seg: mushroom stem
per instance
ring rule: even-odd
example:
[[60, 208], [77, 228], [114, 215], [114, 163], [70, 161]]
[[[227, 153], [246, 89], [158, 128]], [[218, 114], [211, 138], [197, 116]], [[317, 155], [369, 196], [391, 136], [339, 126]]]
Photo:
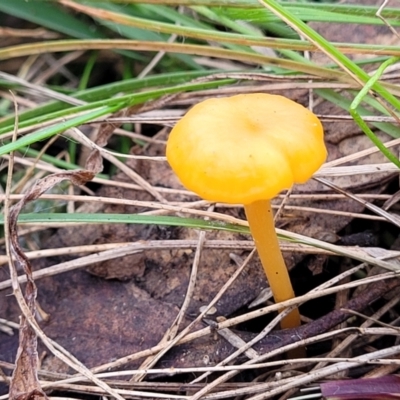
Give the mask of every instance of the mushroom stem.
[[[269, 200], [259, 200], [244, 206], [250, 229], [262, 264], [270, 286], [274, 299], [278, 303], [295, 297], [288, 272], [280, 248], [275, 229], [272, 208]], [[300, 316], [297, 308], [281, 321], [282, 329], [300, 326]]]

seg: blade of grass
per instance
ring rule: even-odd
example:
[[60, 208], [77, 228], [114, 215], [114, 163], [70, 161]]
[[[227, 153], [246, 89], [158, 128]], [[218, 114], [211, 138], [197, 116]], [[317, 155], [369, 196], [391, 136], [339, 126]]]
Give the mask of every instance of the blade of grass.
[[85, 65], [78, 87], [78, 91], [84, 91], [87, 87], [89, 82], [90, 76], [96, 63], [98, 56], [98, 52], [95, 51], [90, 54], [88, 59]]
[[[301, 35], [306, 38], [335, 62], [344, 70], [356, 81], [362, 86], [369, 81], [370, 76], [341, 52], [332, 44], [310, 27], [294, 15], [288, 11], [274, 0], [259, 0], [259, 2], [280, 17], [284, 21]], [[399, 100], [389, 92], [377, 81], [372, 85], [372, 89], [379, 93], [384, 99], [398, 109], [400, 109], [400, 100]]]
[[[78, 89], [80, 91], [85, 90], [88, 84], [90, 76], [96, 63], [98, 56], [98, 52], [95, 51], [90, 54], [88, 59], [85, 65], [81, 78], [79, 82]], [[73, 165], [76, 161], [77, 153], [77, 143], [73, 140], [68, 140], [68, 152], [70, 159], [70, 161]], [[54, 162], [53, 165], [57, 165]], [[57, 159], [52, 160], [56, 161]]]
[[[345, 110], [350, 112], [350, 108], [352, 101], [339, 93], [329, 89], [320, 90], [316, 88], [315, 93], [322, 98], [331, 102]], [[372, 123], [372, 125], [384, 132], [395, 138], [400, 137], [400, 127], [391, 123], [377, 122]], [[372, 115], [371, 111], [366, 108], [362, 106], [358, 106], [357, 111], [362, 116], [370, 116]]]
[[[370, 76], [363, 70], [338, 50], [334, 46], [306, 24], [288, 11], [274, 0], [259, 0], [259, 2], [277, 15], [300, 34], [304, 36], [327, 55], [343, 69], [355, 80], [360, 83], [361, 88], [370, 81], [371, 85], [367, 89], [372, 89], [396, 109], [400, 110], [400, 102], [396, 97], [383, 87], [378, 80], [370, 80]], [[393, 162], [396, 160], [395, 165], [399, 166], [397, 158], [390, 156], [389, 152], [384, 145], [377, 137], [374, 142], [379, 142], [379, 148], [385, 148], [384, 154], [391, 157], [388, 159]], [[365, 134], [370, 137], [370, 132], [366, 129]], [[366, 125], [362, 125], [363, 131], [366, 126]]]
[[92, 24], [90, 25], [68, 13], [57, 5], [51, 2], [46, 1], [38, 3], [34, 1], [18, 0], [0, 0], [0, 11], [34, 23], [52, 30], [77, 38], [100, 38], [105, 36]]
[[[66, 161], [46, 154], [41, 154], [40, 160], [48, 163], [53, 166], [61, 168], [67, 170], [77, 170], [81, 168], [80, 166], [71, 162]], [[31, 148], [28, 147], [24, 148], [20, 148], [19, 151], [22, 154], [27, 157], [31, 157], [36, 159], [40, 154], [40, 152]], [[103, 174], [98, 174], [97, 177], [103, 179], [110, 179], [109, 175]]]
[[400, 160], [389, 150], [385, 146], [372, 131], [367, 124], [362, 118], [357, 110], [358, 105], [360, 104], [363, 99], [378, 80], [384, 72], [387, 67], [393, 64], [398, 61], [398, 58], [392, 58], [383, 63], [380, 67], [376, 72], [365, 85], [355, 98], [352, 103], [349, 111], [353, 118], [360, 127], [375, 145], [385, 156], [388, 159], [393, 163], [400, 169]]
[[[153, 225], [176, 226], [191, 228], [221, 230], [245, 234], [249, 234], [248, 227], [237, 224], [228, 223], [223, 221], [211, 221], [194, 218], [186, 218], [170, 216], [161, 216], [122, 214], [93, 214], [75, 213], [71, 214], [65, 213], [28, 213], [24, 214], [20, 214], [18, 220], [19, 224], [58, 223], [62, 224], [67, 223], [123, 223]], [[0, 215], [0, 224], [4, 223], [3, 217]]]
[[[363, 12], [363, 7], [358, 6], [353, 8], [345, 7], [341, 8], [339, 4], [327, 6], [326, 4], [318, 4], [314, 2], [313, 4], [305, 3], [301, 4], [291, 3], [285, 3], [285, 8], [302, 21], [312, 22], [310, 21], [336, 23], [355, 24], [384, 25], [375, 15], [377, 8], [374, 9], [374, 12]], [[245, 20], [263, 26], [281, 21], [269, 11], [264, 9], [246, 9], [225, 7], [219, 9], [227, 16], [235, 20]], [[388, 17], [393, 26], [399, 26], [399, 22], [400, 11], [395, 9], [392, 18]]]
[[[302, 2], [300, 7], [299, 1], [295, 2], [289, 2], [285, 3], [285, 7], [289, 9], [300, 9], [301, 17], [308, 21], [309, 12], [317, 14], [321, 11], [329, 11], [349, 16], [346, 22], [351, 23], [351, 16], [375, 16], [378, 8], [375, 6], [361, 4], [346, 4], [335, 1], [329, 2], [322, 2], [308, 1]], [[224, 8], [227, 10], [234, 9], [253, 10], [265, 12], [260, 4], [258, 0], [146, 0], [146, 5], [163, 6], [200, 6]], [[390, 7], [385, 7], [384, 14], [385, 18], [399, 19], [400, 11], [398, 8]], [[107, 0], [110, 2], [121, 4], [141, 4], [144, 0]], [[84, 2], [93, 4], [98, 3], [98, 0], [87, 0]], [[381, 24], [377, 17], [373, 23]], [[277, 22], [280, 19], [276, 18]]]

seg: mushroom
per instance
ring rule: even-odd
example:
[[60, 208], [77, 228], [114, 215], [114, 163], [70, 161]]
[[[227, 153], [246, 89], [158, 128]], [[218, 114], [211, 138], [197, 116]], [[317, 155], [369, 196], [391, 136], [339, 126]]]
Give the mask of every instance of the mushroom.
[[[235, 95], [231, 97], [208, 99], [193, 106], [171, 131], [167, 144], [166, 154], [168, 162], [184, 186], [204, 199], [212, 202], [237, 203], [243, 204], [251, 232], [274, 298], [277, 303], [293, 298], [294, 293], [276, 234], [270, 200], [284, 189], [288, 189], [295, 183], [304, 183], [318, 170], [325, 160], [327, 155], [323, 137], [323, 128], [318, 118], [310, 111], [301, 105], [283, 96], [260, 93]], [[292, 328], [300, 325], [299, 311], [296, 309], [281, 321], [281, 328]]]

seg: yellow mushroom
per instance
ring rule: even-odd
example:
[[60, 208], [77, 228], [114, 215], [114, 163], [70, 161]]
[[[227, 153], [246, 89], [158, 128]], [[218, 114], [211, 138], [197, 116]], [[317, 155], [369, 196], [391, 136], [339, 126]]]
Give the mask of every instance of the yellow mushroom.
[[[283, 96], [258, 93], [238, 95], [224, 98], [207, 99], [191, 108], [172, 130], [168, 140], [166, 154], [168, 162], [184, 186], [208, 201], [243, 204], [251, 232], [276, 303], [295, 297], [289, 275], [282, 256], [276, 234], [270, 200], [281, 191], [289, 188], [295, 183], [305, 183], [320, 167], [326, 159], [327, 153], [324, 143], [322, 126], [318, 118], [310, 111], [301, 105]], [[281, 328], [292, 328], [301, 324], [297, 308], [282, 321]]]

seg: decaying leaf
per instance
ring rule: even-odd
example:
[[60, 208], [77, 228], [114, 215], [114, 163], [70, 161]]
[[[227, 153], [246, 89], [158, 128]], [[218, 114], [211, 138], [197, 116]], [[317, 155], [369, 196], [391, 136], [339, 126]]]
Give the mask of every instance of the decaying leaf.
[[327, 400], [387, 400], [400, 398], [400, 377], [394, 375], [377, 378], [363, 379], [342, 380], [326, 382], [320, 385], [322, 396]]
[[[19, 213], [28, 202], [35, 200], [52, 187], [62, 181], [66, 179], [77, 185], [84, 184], [95, 176], [101, 169], [102, 164], [100, 154], [95, 150], [88, 160], [88, 170], [61, 173], [50, 175], [36, 182], [18, 203], [9, 210], [8, 224], [5, 228], [9, 230], [10, 251], [13, 258], [9, 260], [10, 268], [10, 274], [13, 280], [14, 293], [23, 313], [20, 320], [19, 344], [13, 374], [11, 378], [9, 396], [10, 400], [35, 400], [48, 399], [41, 387], [37, 376], [38, 364], [37, 339], [36, 333], [28, 320], [35, 317], [37, 290], [36, 285], [33, 279], [31, 263], [25, 255], [19, 243], [17, 225]], [[27, 277], [27, 282], [23, 299], [20, 294], [15, 265], [22, 267]]]

